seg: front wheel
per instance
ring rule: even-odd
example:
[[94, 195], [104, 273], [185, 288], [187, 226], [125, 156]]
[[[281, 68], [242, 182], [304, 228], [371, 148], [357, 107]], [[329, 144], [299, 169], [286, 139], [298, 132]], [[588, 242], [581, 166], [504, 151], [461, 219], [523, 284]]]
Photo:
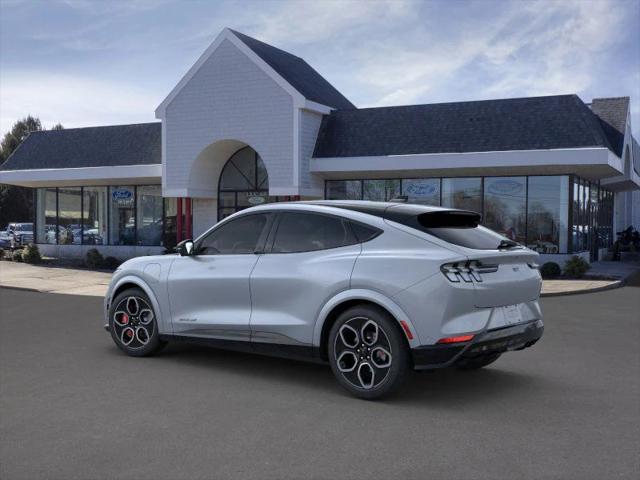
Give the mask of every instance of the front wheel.
[[109, 329], [113, 340], [120, 349], [129, 355], [138, 357], [152, 355], [160, 351], [166, 343], [161, 341], [159, 335], [156, 315], [148, 296], [140, 289], [134, 288], [125, 290], [113, 299], [109, 312]]
[[363, 305], [350, 308], [340, 315], [330, 331], [328, 349], [330, 365], [338, 382], [353, 395], [366, 399], [377, 399], [390, 394], [398, 390], [410, 374], [412, 369], [409, 347], [396, 322], [388, 313], [377, 307], [368, 305]]

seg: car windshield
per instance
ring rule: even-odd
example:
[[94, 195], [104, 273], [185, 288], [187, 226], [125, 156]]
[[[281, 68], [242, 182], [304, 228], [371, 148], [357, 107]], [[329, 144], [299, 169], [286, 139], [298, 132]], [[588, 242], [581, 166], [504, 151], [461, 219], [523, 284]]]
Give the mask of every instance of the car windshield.
[[15, 224], [14, 229], [16, 231], [32, 231], [32, 225], [34, 224], [28, 223], [22, 223], [18, 224]]

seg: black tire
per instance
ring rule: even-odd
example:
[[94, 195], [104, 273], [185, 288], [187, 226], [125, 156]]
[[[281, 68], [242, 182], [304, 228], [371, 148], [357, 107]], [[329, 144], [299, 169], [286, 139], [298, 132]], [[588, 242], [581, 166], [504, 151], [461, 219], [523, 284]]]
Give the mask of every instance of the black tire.
[[[166, 342], [160, 340], [157, 321], [157, 317], [152, 303], [142, 289], [132, 288], [119, 293], [113, 300], [109, 310], [109, 330], [114, 343], [124, 352], [128, 355], [136, 357], [150, 356], [156, 354], [165, 346]], [[147, 311], [151, 312], [151, 320]]]
[[470, 370], [479, 369], [491, 364], [501, 357], [501, 353], [494, 353], [474, 357], [464, 358], [458, 361], [456, 365], [457, 368], [463, 370]]
[[[330, 366], [338, 382], [354, 396], [365, 399], [378, 399], [396, 392], [409, 377], [413, 369], [409, 346], [395, 319], [382, 309], [372, 305], [363, 304], [350, 308], [341, 314], [330, 330], [328, 349]], [[374, 330], [377, 332], [376, 340], [372, 342]], [[355, 337], [348, 326], [357, 333]], [[353, 370], [344, 371], [353, 365]], [[351, 340], [357, 340], [355, 347]], [[376, 325], [377, 331], [371, 323]], [[346, 343], [343, 335], [347, 337]], [[366, 336], [362, 335], [363, 329]]]

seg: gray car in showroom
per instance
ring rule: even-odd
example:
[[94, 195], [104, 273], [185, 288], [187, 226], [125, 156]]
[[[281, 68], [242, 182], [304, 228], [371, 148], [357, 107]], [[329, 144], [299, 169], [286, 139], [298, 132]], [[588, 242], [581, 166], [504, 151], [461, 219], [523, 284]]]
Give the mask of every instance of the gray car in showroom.
[[480, 225], [480, 215], [474, 212], [393, 202], [333, 201], [271, 203], [250, 208], [226, 218], [193, 241], [181, 242], [177, 255], [139, 257], [125, 262], [114, 274], [104, 302], [106, 326], [118, 348], [133, 357], [155, 354], [169, 341], [184, 340], [225, 348], [328, 363], [338, 382], [352, 394], [367, 399], [379, 398], [398, 389], [413, 370], [453, 367], [475, 370], [495, 362], [504, 352], [528, 348], [541, 338], [544, 326], [538, 300], [542, 283], [537, 264], [538, 254]]

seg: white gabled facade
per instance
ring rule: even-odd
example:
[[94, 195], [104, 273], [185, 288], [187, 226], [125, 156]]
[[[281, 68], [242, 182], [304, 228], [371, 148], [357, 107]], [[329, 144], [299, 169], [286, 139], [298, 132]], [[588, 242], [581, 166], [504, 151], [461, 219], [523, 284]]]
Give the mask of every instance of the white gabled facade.
[[194, 229], [199, 230], [199, 222], [211, 223], [211, 211], [216, 212], [219, 176], [224, 165], [234, 152], [247, 145], [254, 149], [264, 161], [269, 175], [269, 195], [321, 196], [323, 191], [322, 181], [311, 180], [309, 166], [323, 113], [329, 113], [331, 109], [306, 99], [229, 30], [225, 29], [216, 39], [157, 109], [156, 116], [163, 124], [162, 167], [163, 196], [194, 198]]

